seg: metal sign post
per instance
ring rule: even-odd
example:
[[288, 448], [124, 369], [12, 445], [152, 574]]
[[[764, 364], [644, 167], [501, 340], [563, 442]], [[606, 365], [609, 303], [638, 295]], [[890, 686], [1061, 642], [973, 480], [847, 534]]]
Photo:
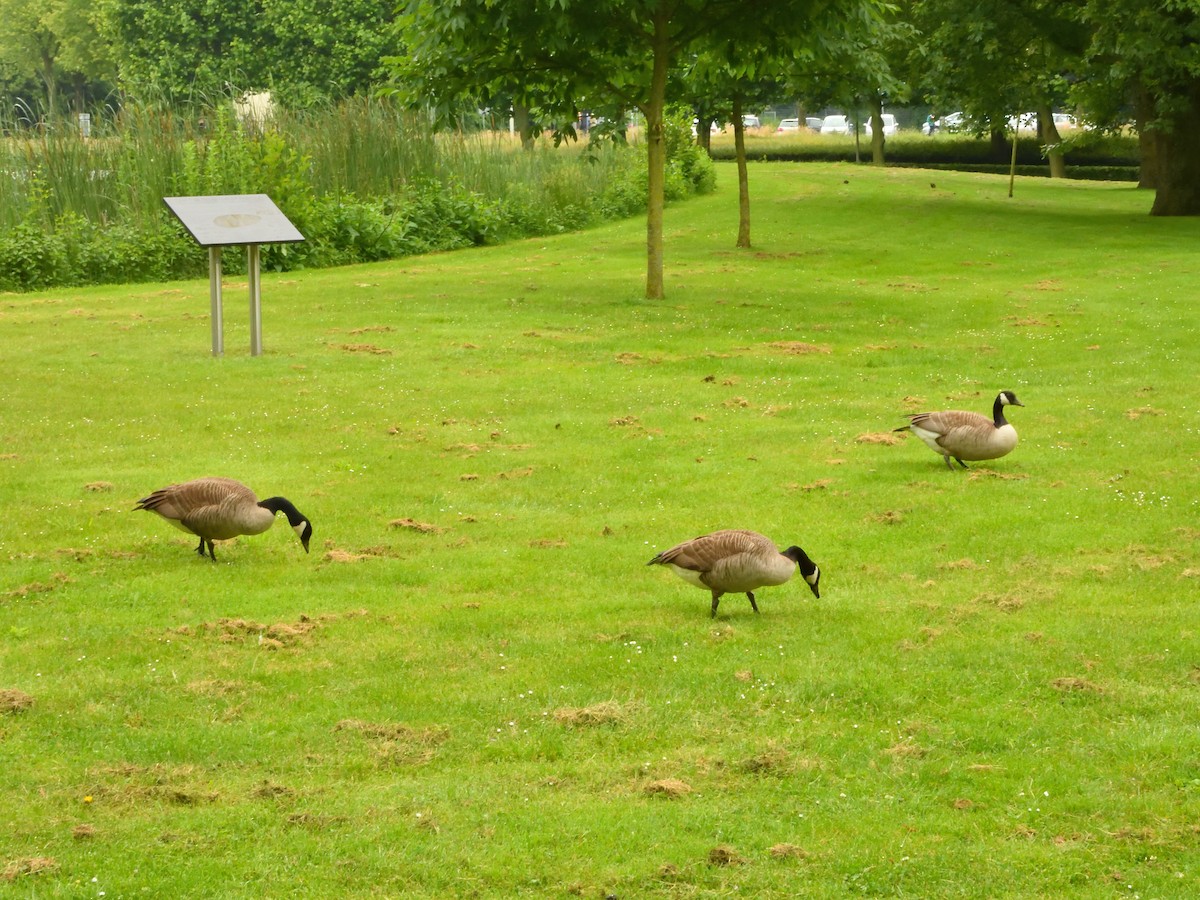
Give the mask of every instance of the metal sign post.
[[262, 355], [261, 314], [261, 270], [259, 245], [263, 243], [299, 242], [306, 239], [265, 194], [250, 195], [224, 195], [164, 198], [164, 202], [197, 242], [209, 250], [212, 351], [214, 356], [223, 356], [223, 322], [221, 288], [221, 245], [247, 245], [247, 270], [250, 299], [251, 356]]
[[210, 322], [213, 352], [213, 356], [222, 356], [224, 351], [223, 340], [223, 324], [221, 290], [221, 249], [219, 245], [215, 245], [208, 248], [209, 252], [210, 290]]

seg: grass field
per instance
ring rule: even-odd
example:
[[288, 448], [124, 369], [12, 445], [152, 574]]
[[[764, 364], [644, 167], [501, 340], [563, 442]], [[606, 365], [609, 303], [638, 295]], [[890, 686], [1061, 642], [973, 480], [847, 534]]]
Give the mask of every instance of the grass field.
[[[249, 358], [243, 284], [225, 285], [226, 357], [210, 357], [206, 282], [0, 296], [4, 397], [0, 412], [0, 895], [31, 897], [843, 897], [1183, 897], [1200, 895], [1199, 401], [1195, 301], [1200, 275], [1200, 221], [1150, 219], [1148, 195], [1124, 186], [1022, 179], [1010, 201], [1005, 178], [835, 165], [751, 167], [755, 250], [735, 251], [736, 183], [724, 165], [717, 193], [667, 210], [667, 301], [643, 300], [644, 223], [633, 221], [574, 235], [396, 263], [264, 278], [264, 357]], [[670, 544], [718, 527], [748, 527], [805, 548], [824, 571], [819, 601], [800, 580], [758, 593], [761, 616], [733, 595], [710, 620], [708, 596], [645, 561]], [[197, 557], [194, 539], [131, 507], [154, 488], [211, 473], [291, 498], [316, 528], [309, 556], [285, 525], [217, 547], [217, 564]], [[953, 473], [915, 438], [892, 434], [906, 412], [955, 407], [987, 412], [998, 389], [1014, 389], [1026, 407], [1010, 411], [1022, 443], [1009, 457]]]

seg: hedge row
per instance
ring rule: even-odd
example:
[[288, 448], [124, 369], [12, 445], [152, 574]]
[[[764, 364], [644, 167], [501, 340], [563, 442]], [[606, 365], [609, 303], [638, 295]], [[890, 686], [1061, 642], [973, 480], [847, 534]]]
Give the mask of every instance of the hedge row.
[[[885, 148], [886, 163], [891, 165], [987, 172], [1008, 172], [1011, 159], [1011, 143], [994, 148], [989, 141], [965, 136], [957, 137], [905, 135], [889, 139]], [[1136, 139], [1129, 137], [1092, 137], [1086, 134], [1064, 141], [1068, 177], [1103, 180], [1138, 180], [1139, 156]], [[748, 142], [746, 158], [758, 161], [818, 162], [855, 162], [856, 151], [853, 139], [806, 136], [795, 140], [777, 138]], [[1041, 145], [1033, 137], [1018, 140], [1017, 155], [1018, 174], [1047, 175], [1048, 167]], [[732, 145], [723, 144], [712, 147], [711, 154], [714, 159], [731, 160], [735, 157]], [[858, 159], [869, 160], [871, 155], [870, 141], [863, 138], [858, 149]]]

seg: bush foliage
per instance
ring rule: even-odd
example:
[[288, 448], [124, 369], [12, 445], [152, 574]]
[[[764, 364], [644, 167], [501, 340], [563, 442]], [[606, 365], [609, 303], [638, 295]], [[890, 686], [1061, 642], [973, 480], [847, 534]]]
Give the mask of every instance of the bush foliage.
[[[646, 150], [636, 145], [591, 144], [556, 148], [542, 143], [526, 151], [505, 134], [435, 134], [415, 116], [376, 101], [365, 100], [296, 115], [279, 114], [265, 130], [245, 126], [224, 105], [193, 118], [151, 110], [125, 110], [110, 133], [88, 140], [67, 132], [4, 140], [0, 148], [0, 290], [26, 290], [57, 286], [188, 278], [204, 274], [207, 257], [162, 204], [164, 196], [267, 193], [306, 237], [305, 243], [264, 246], [262, 264], [277, 271], [365, 262], [568, 231], [643, 212], [646, 204]], [[686, 119], [672, 123], [667, 180], [667, 201], [713, 189], [712, 161], [687, 139]], [[230, 253], [226, 269], [236, 274], [245, 263]]]

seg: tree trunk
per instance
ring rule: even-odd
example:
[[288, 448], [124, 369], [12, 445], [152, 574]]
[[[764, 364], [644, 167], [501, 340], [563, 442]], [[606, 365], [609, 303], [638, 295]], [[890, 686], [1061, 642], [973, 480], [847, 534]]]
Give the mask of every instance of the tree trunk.
[[648, 106], [645, 111], [646, 118], [648, 161], [647, 234], [647, 264], [646, 299], [661, 299], [665, 296], [663, 266], [663, 243], [665, 164], [664, 113], [670, 51], [669, 20], [668, 4], [664, 0], [660, 0], [654, 16], [654, 31], [652, 40], [653, 64]]
[[1162, 128], [1153, 133], [1157, 139], [1157, 188], [1151, 214], [1157, 216], [1200, 216], [1200, 79], [1195, 79], [1177, 98], [1181, 106], [1175, 115], [1162, 121]]
[[1052, 109], [1049, 104], [1044, 104], [1038, 108], [1038, 130], [1043, 145], [1046, 149], [1051, 178], [1066, 178], [1066, 173], [1065, 157], [1060, 148], [1061, 142], [1061, 137], [1054, 123]]
[[49, 51], [44, 50], [41, 55], [41, 73], [47, 92], [47, 107], [45, 113], [45, 117], [48, 122], [53, 121], [58, 105], [58, 86], [56, 74], [55, 55]]
[[740, 248], [750, 248], [750, 209], [744, 135], [744, 125], [742, 115], [742, 102], [740, 96], [733, 99], [733, 120], [738, 178], [739, 198], [739, 225], [736, 246]]
[[989, 157], [993, 162], [1000, 163], [1008, 163], [1011, 150], [1011, 145], [1006, 135], [1004, 128], [992, 128], [989, 137]]
[[1135, 125], [1139, 138], [1140, 163], [1138, 188], [1154, 190], [1157, 186], [1158, 156], [1158, 147], [1157, 132], [1149, 130], [1147, 126], [1148, 121], [1153, 118], [1153, 102], [1150, 93], [1139, 86], [1135, 94]]
[[529, 108], [514, 103], [513, 108], [514, 127], [519, 135], [523, 150], [532, 151], [534, 144], [532, 125]]
[[871, 111], [871, 131], [872, 165], [885, 165], [885, 155], [884, 150], [886, 138], [883, 128], [882, 109], [882, 99], [877, 93], [873, 98], [873, 103]]
[[704, 149], [707, 155], [711, 158], [711, 116], [704, 108], [698, 108], [694, 111], [696, 122], [696, 141], [699, 146]]

